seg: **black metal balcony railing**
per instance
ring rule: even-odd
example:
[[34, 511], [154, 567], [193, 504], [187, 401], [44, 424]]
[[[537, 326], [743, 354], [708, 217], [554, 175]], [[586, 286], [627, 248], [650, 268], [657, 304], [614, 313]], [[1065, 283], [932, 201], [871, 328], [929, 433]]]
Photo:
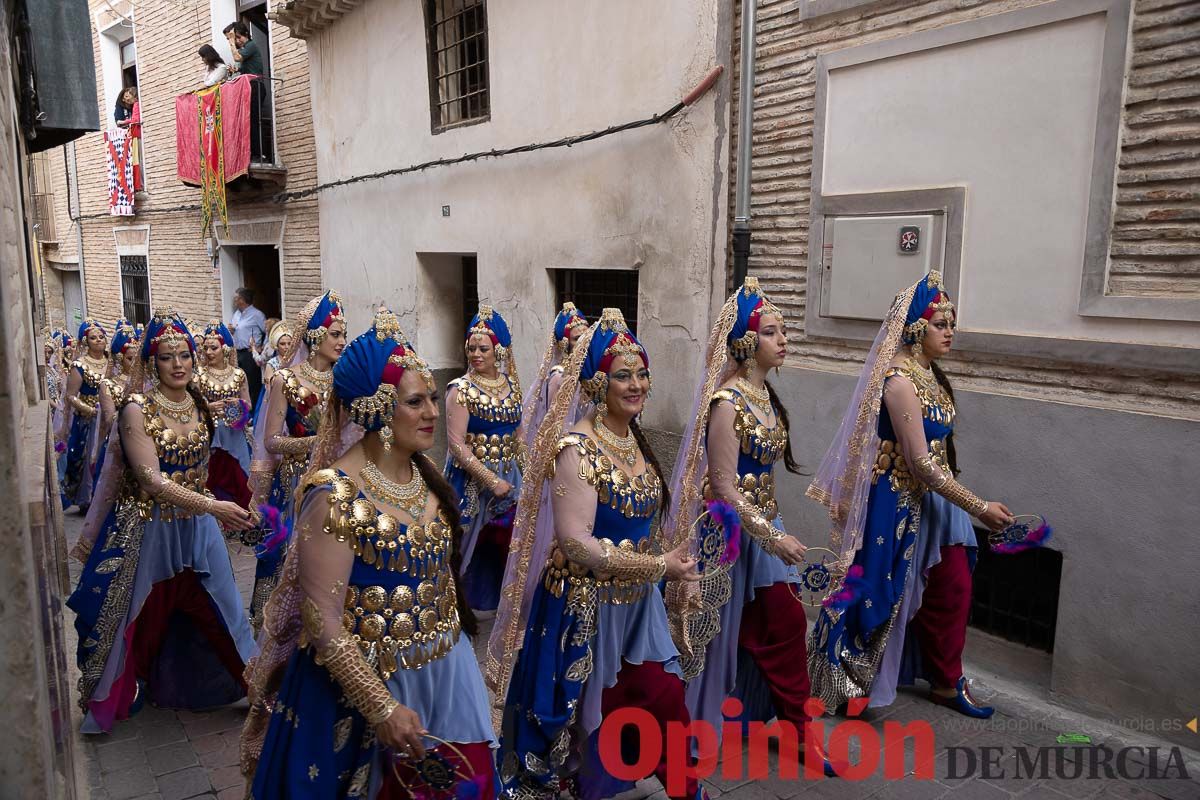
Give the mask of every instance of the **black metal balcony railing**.
[[251, 81], [250, 126], [250, 161], [252, 166], [260, 165], [277, 166], [275, 154], [274, 97], [273, 87], [275, 82], [281, 80], [276, 78], [253, 76]]

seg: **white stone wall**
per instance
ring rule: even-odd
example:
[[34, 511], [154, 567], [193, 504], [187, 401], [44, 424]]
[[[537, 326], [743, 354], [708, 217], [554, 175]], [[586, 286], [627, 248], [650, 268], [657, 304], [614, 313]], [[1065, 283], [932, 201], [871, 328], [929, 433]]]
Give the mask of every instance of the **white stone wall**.
[[[691, 400], [692, 368], [708, 331], [713, 277], [724, 274], [725, 176], [728, 71], [712, 91], [673, 120], [567, 149], [531, 153], [447, 167], [324, 191], [320, 196], [323, 282], [344, 293], [353, 332], [366, 328], [373, 304], [385, 299], [400, 313], [406, 329], [439, 368], [461, 362], [462, 322], [445, 275], [430, 275], [454, 263], [435, 254], [477, 253], [480, 300], [490, 302], [511, 321], [521, 375], [531, 377], [555, 314], [551, 268], [637, 268], [640, 275], [639, 320], [655, 371], [655, 394], [647, 414], [650, 425], [679, 429]], [[650, 116], [676, 104], [717, 64], [729, 58], [728, 42], [718, 45], [718, 16], [732, 13], [721, 0], [593, 3], [528, 0], [487, 4], [491, 111], [490, 121], [431, 135], [424, 21], [419, 1], [369, 0], [309, 39], [319, 178], [325, 182], [445, 157], [554, 139]]]

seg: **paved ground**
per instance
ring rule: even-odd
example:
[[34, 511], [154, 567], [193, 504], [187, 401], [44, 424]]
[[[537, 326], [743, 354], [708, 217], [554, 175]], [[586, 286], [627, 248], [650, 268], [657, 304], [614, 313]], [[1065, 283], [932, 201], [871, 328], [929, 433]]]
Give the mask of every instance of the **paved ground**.
[[[1149, 738], [1124, 732], [1038, 702], [999, 681], [977, 688], [976, 695], [997, 705], [998, 713], [988, 723], [970, 720], [931, 704], [918, 694], [904, 694], [888, 709], [863, 715], [878, 732], [889, 722], [929, 721], [935, 736], [933, 779], [915, 779], [912, 754], [906, 755], [903, 780], [884, 779], [882, 768], [865, 780], [748, 780], [720, 767], [708, 784], [711, 796], [729, 800], [876, 798], [883, 800], [930, 800], [951, 795], [969, 800], [1044, 800], [1139, 799], [1200, 800], [1200, 751], [1182, 750], [1190, 779], [1058, 778], [1051, 759], [1048, 778], [1031, 778], [1018, 771], [1022, 754], [1036, 759], [1038, 747], [1054, 747], [1059, 733], [1088, 732], [1094, 744], [1107, 746], [1115, 753], [1127, 745], [1144, 748], [1127, 756], [1125, 773], [1144, 772], [1148, 746], [1159, 745], [1158, 768], [1165, 769], [1170, 747]], [[105, 736], [86, 737], [77, 752], [85, 754], [91, 800], [216, 798], [241, 800], [245, 790], [238, 768], [238, 738], [245, 712], [245, 704], [198, 714], [149, 707]], [[236, 545], [230, 550], [240, 588], [247, 599], [253, 579], [254, 557]], [[1065, 749], [1064, 772], [1070, 776], [1079, 763], [1085, 777], [1090, 750]], [[82, 519], [73, 513], [66, 517], [68, 549], [78, 535]], [[664, 797], [656, 781], [645, 781], [634, 796]], [[948, 748], [956, 748], [957, 770], [952, 773]], [[983, 775], [984, 752], [991, 756], [992, 772]], [[968, 772], [969, 752], [975, 759], [974, 771]], [[79, 568], [72, 562], [73, 577]]]

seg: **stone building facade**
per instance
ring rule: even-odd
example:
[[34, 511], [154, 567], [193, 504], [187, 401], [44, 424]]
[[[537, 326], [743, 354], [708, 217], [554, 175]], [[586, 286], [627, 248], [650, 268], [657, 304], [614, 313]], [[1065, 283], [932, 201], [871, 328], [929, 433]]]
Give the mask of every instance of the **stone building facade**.
[[[797, 457], [812, 469], [831, 441], [887, 302], [903, 281], [893, 272], [876, 279], [864, 252], [909, 271], [893, 237], [905, 222], [931, 221], [924, 264], [943, 268], [960, 314], [956, 351], [945, 365], [959, 397], [958, 444], [963, 483], [1021, 513], [1042, 513], [1056, 529], [1052, 552], [1017, 563], [980, 562], [971, 624], [1002, 635], [973, 648], [989, 669], [1020, 662], [1054, 700], [1115, 720], [1158, 720], [1154, 731], [1189, 745], [1192, 733], [1161, 721], [1190, 719], [1200, 699], [1195, 678], [1200, 645], [1193, 635], [1200, 546], [1185, 534], [1200, 511], [1194, 480], [1200, 461], [1191, 443], [1200, 439], [1200, 212], [1200, 129], [1199, 4], [1185, 0], [1025, 0], [979, 1], [757, 0], [752, 151], [752, 251], [749, 268], [790, 315], [790, 358], [777, 382], [791, 409]], [[790, 529], [811, 545], [826, 542], [824, 509], [802, 498], [805, 480], [791, 478], [782, 504]], [[887, 241], [868, 243], [864, 225], [884, 225]], [[730, 146], [735, 154], [743, 138], [735, 123]], [[1040, 626], [1040, 636], [1027, 637], [1021, 624]], [[871, 295], [874, 312], [862, 313], [862, 296]]]
[[[258, 289], [260, 307], [294, 313], [321, 288], [317, 201], [313, 198], [276, 203], [275, 194], [312, 188], [316, 177], [306, 46], [266, 18], [267, 4], [221, 0], [155, 0], [137, 3], [95, 0], [90, 5], [102, 129], [112, 125], [115, 98], [133, 65], [141, 104], [145, 193], [138, 196], [134, 217], [109, 216], [104, 133], [95, 133], [39, 157], [49, 199], [45, 203], [54, 239], [42, 243], [47, 316], [54, 325], [65, 320], [72, 329], [83, 312], [109, 323], [127, 311], [124, 304], [141, 270], [148, 274], [149, 308], [171, 304], [187, 318], [204, 322], [215, 316], [229, 317], [232, 293], [242, 283]], [[209, 42], [230, 61], [222, 29], [240, 16], [265, 25], [254, 37], [268, 53], [274, 125], [264, 127], [263, 137], [274, 143], [274, 156], [252, 161], [250, 173], [254, 186], [227, 186], [229, 228], [216, 224], [215, 241], [201, 236], [200, 189], [184, 184], [177, 178], [175, 96], [201, 88], [204, 69], [196, 50]]]

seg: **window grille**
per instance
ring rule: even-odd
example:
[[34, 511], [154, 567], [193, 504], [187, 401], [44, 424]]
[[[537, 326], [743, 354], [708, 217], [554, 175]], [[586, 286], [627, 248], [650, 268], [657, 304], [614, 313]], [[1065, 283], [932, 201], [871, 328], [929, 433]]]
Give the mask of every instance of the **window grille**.
[[977, 529], [978, 559], [973, 575], [973, 592], [970, 622], [972, 626], [1014, 642], [1047, 652], [1053, 652], [1063, 554], [1047, 548], [1039, 548], [1016, 554], [994, 555], [987, 546], [987, 531]]
[[636, 334], [638, 319], [638, 272], [632, 270], [575, 269], [557, 269], [555, 273], [557, 302], [556, 309], [569, 300], [592, 322], [597, 321], [604, 307], [615, 307], [620, 309], [630, 329]]
[[132, 323], [148, 324], [150, 317], [150, 299], [147, 255], [120, 255], [120, 272], [123, 312], [126, 319]]
[[486, 0], [427, 0], [425, 8], [432, 129], [434, 133], [463, 124], [486, 121], [490, 116]]

